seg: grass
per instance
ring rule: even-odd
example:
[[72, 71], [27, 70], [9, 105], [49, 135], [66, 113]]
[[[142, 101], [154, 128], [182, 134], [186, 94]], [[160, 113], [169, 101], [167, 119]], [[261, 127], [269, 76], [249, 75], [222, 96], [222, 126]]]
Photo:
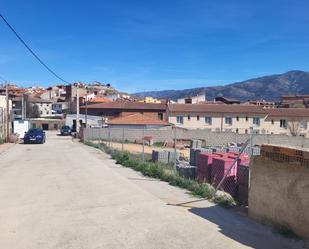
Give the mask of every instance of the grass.
[[163, 147], [164, 146], [164, 142], [155, 142], [154, 141], [153, 146], [158, 147]]
[[103, 144], [98, 144], [88, 141], [84, 141], [85, 145], [91, 146], [102, 150], [108, 154], [110, 154], [117, 164], [120, 164], [125, 167], [131, 168], [141, 173], [146, 176], [158, 179], [162, 181], [168, 182], [170, 185], [179, 187], [190, 191], [192, 195], [211, 200], [215, 203], [221, 206], [226, 207], [231, 207], [236, 205], [235, 200], [228, 194], [222, 193], [214, 195], [215, 190], [210, 184], [204, 183], [200, 184], [194, 180], [187, 179], [174, 172], [173, 166], [166, 164], [159, 163], [150, 161], [150, 158], [143, 161], [140, 155], [133, 154], [126, 152], [122, 153], [121, 151], [111, 149], [107, 145]]

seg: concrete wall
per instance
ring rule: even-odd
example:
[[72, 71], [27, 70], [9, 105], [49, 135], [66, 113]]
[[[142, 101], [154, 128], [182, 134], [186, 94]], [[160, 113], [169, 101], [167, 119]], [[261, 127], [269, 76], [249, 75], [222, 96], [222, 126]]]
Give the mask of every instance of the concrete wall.
[[[234, 142], [238, 143], [245, 142], [249, 138], [250, 134], [238, 134], [231, 132], [212, 132], [206, 129], [185, 130], [180, 128], [177, 131], [177, 139], [201, 139], [205, 140], [207, 145], [212, 146], [224, 146], [229, 143]], [[309, 148], [309, 139], [302, 137], [292, 137], [284, 135], [253, 135], [253, 144], [261, 145], [262, 144], [269, 144], [286, 145]], [[145, 135], [151, 135], [155, 142], [163, 142], [167, 140], [172, 140], [174, 137], [174, 131], [170, 128], [162, 128], [158, 129], [145, 129]], [[108, 128], [87, 128], [84, 132], [84, 136], [86, 140], [108, 139]], [[124, 135], [124, 139], [131, 141], [135, 141], [136, 138], [142, 138], [142, 129], [125, 129]], [[122, 140], [122, 128], [111, 128], [111, 135], [112, 139], [117, 140]]]
[[61, 127], [65, 124], [65, 120], [53, 119], [29, 119], [31, 128], [39, 128], [43, 129], [47, 128], [48, 125], [48, 130], [57, 130], [61, 129]]
[[277, 162], [263, 156], [258, 156], [254, 158], [250, 168], [250, 176], [249, 205], [249, 216], [262, 222], [271, 223], [278, 225], [287, 226], [300, 236], [309, 238], [309, 169], [308, 165], [302, 165], [298, 162], [289, 162], [285, 161]]

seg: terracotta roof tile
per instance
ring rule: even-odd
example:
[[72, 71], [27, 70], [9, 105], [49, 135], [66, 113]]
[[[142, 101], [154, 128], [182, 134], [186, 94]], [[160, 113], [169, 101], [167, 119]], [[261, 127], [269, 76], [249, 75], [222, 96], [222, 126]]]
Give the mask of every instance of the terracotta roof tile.
[[88, 102], [93, 103], [101, 103], [112, 102], [112, 100], [107, 98], [99, 97], [94, 97], [96, 98], [92, 98], [88, 100]]
[[[144, 103], [139, 102], [123, 101], [113, 101], [115, 102], [101, 103], [89, 105], [87, 107], [89, 109], [117, 109], [136, 110], [156, 110], [165, 111], [166, 109], [166, 105], [164, 104]], [[85, 109], [86, 107], [81, 107], [81, 109]]]
[[283, 117], [281, 118], [288, 117], [299, 117], [303, 118], [304, 117], [309, 118], [309, 109], [307, 108], [274, 108], [272, 109], [267, 109], [268, 116], [267, 120], [268, 119], [272, 117]]
[[171, 125], [171, 124], [165, 121], [153, 118], [143, 114], [137, 113], [131, 115], [113, 119], [109, 121], [108, 120], [108, 124], [113, 125], [158, 125], [167, 126]]

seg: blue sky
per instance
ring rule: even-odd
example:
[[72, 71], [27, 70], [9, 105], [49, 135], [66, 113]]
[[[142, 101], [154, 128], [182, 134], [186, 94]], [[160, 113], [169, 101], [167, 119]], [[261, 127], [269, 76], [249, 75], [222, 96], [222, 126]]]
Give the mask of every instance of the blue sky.
[[[309, 71], [309, 0], [303, 0], [180, 0], [170, 1], [166, 0], [146, 1], [139, 0], [83, 1], [33, 1], [1, 0], [0, 5], [1, 12], [40, 57], [63, 78], [70, 82], [81, 81], [90, 82], [96, 80], [109, 83], [121, 90], [131, 92], [149, 90], [178, 89], [225, 84], [269, 74], [280, 73], [294, 69]], [[17, 40], [4, 24], [0, 22], [0, 76], [23, 85], [37, 85], [48, 86], [59, 82], [36, 61]]]

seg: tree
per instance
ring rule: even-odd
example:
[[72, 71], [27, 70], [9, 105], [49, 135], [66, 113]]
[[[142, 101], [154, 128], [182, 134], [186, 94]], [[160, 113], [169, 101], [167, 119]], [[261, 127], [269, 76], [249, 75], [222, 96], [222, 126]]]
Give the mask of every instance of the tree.
[[296, 120], [293, 120], [289, 122], [288, 127], [291, 135], [294, 136], [298, 136], [300, 133], [300, 122]]
[[39, 108], [37, 104], [35, 103], [30, 102], [29, 96], [28, 95], [24, 95], [24, 103], [26, 107], [26, 117], [29, 118], [39, 118], [40, 116]]

